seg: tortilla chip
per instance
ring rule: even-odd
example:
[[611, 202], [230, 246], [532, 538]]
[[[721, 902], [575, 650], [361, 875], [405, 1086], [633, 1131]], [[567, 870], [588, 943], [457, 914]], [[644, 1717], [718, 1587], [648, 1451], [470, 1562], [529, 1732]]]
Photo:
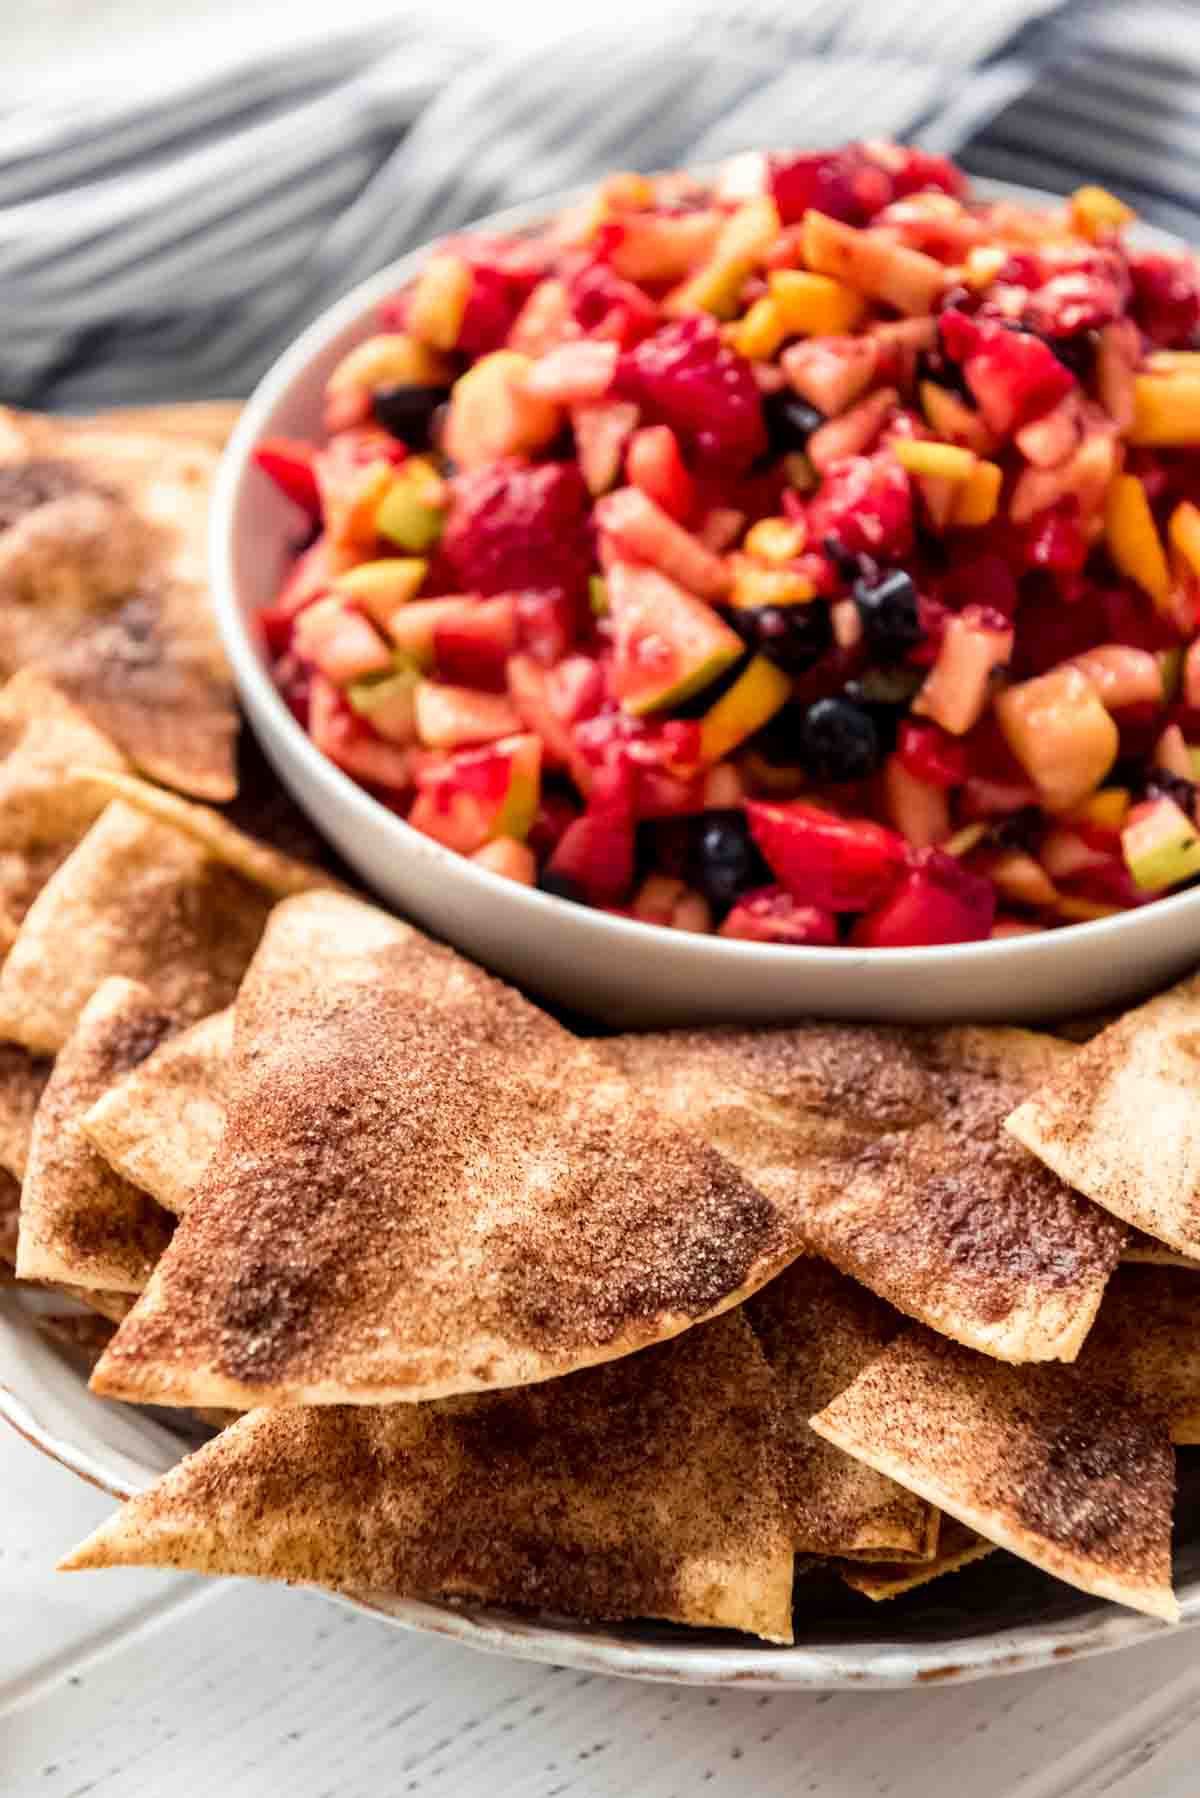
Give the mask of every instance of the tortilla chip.
[[1125, 1015], [1064, 1062], [1007, 1120], [1009, 1131], [1062, 1178], [1107, 1210], [1186, 1256], [1200, 1258], [1200, 1112], [1195, 1101], [1200, 1072], [1200, 976], [1194, 976]]
[[54, 421], [71, 434], [88, 434], [100, 427], [108, 434], [115, 431], [135, 433], [144, 436], [179, 438], [190, 444], [202, 443], [215, 450], [223, 449], [240, 415], [243, 402], [236, 400], [215, 400], [184, 402], [106, 410], [98, 420], [62, 418]]
[[730, 1315], [638, 1355], [537, 1387], [419, 1406], [257, 1409], [133, 1500], [62, 1563], [65, 1569], [126, 1565], [166, 1565], [210, 1573], [308, 1582], [376, 1596], [449, 1597], [607, 1620], [651, 1616], [694, 1625], [745, 1630], [778, 1642], [791, 1641], [792, 1553], [771, 1467], [771, 1375], [743, 1319]]
[[775, 1207], [711, 1149], [661, 1118], [597, 1053], [501, 983], [377, 909], [328, 889], [277, 905], [235, 1005], [234, 1091], [221, 1144], [151, 1284], [98, 1369], [95, 1386], [109, 1395], [173, 1404], [388, 1403], [543, 1380], [638, 1350], [737, 1303], [792, 1259], [798, 1247]]
[[15, 1268], [21, 1191], [19, 1182], [5, 1171], [0, 1171], [0, 1266], [11, 1270]]
[[73, 1286], [68, 1283], [53, 1282], [50, 1289], [81, 1304], [117, 1326], [128, 1314], [134, 1305], [134, 1295], [127, 1292], [110, 1292]]
[[38, 895], [0, 972], [0, 1037], [18, 1042], [35, 1054], [57, 1052], [69, 1037], [86, 1002], [106, 977], [118, 975], [145, 983], [158, 1003], [185, 1024], [229, 1004], [263, 929], [270, 903], [268, 895], [216, 861], [193, 839], [150, 818], [124, 802], [114, 800]]
[[946, 1575], [956, 1572], [995, 1552], [995, 1545], [950, 1517], [942, 1521], [937, 1551], [933, 1558], [924, 1562], [903, 1561], [892, 1565], [870, 1565], [845, 1561], [837, 1569], [844, 1583], [873, 1601], [879, 1602], [903, 1595]]
[[52, 1064], [48, 1060], [36, 1058], [18, 1044], [0, 1042], [0, 1168], [19, 1182], [24, 1176], [35, 1114], [48, 1080]]
[[1123, 1231], [1010, 1143], [1001, 1122], [1016, 1101], [1076, 1052], [1048, 1035], [1009, 1029], [909, 1029], [815, 1023], [789, 1029], [680, 1031], [614, 1038], [602, 1044], [644, 1096], [702, 1133], [777, 1205], [812, 1248], [903, 1312], [986, 1354], [1010, 1361], [1069, 1360], [1079, 1351], [1121, 1247]]
[[330, 884], [329, 877], [318, 867], [295, 859], [270, 845], [242, 832], [216, 810], [188, 802], [171, 792], [121, 772], [83, 767], [72, 770], [73, 775], [108, 797], [123, 799], [148, 816], [189, 835], [216, 859], [279, 898]]
[[108, 1165], [175, 1215], [182, 1214], [220, 1141], [231, 1087], [233, 1039], [233, 1007], [206, 1018], [163, 1043], [142, 1064], [102, 1095], [82, 1119], [82, 1128]]
[[171, 1235], [171, 1220], [148, 1196], [112, 1170], [84, 1135], [80, 1120], [101, 1093], [148, 1056], [175, 1024], [144, 987], [117, 977], [104, 982], [85, 1007], [74, 1032], [56, 1060], [35, 1119], [27, 1169], [22, 1190], [17, 1269], [19, 1278], [65, 1281], [75, 1286], [112, 1291], [140, 1291]]
[[1079, 1367], [1045, 1366], [1015, 1368], [989, 1360], [920, 1328], [895, 1341], [859, 1378], [812, 1421], [815, 1430], [837, 1446], [901, 1482], [984, 1537], [1079, 1589], [1173, 1622], [1180, 1615], [1171, 1588], [1171, 1519], [1174, 1489], [1174, 1454], [1164, 1425], [1125, 1394], [1087, 1377]]
[[202, 798], [229, 799], [235, 792], [234, 749], [238, 725], [234, 693], [207, 595], [206, 536], [208, 498], [217, 456], [206, 444], [79, 421], [67, 428], [60, 421], [6, 413], [0, 424], [0, 675], [34, 664], [145, 772]]
[[1142, 1405], [1163, 1417], [1176, 1444], [1200, 1444], [1200, 1284], [1189, 1270], [1149, 1265], [1121, 1267], [1114, 1276], [1079, 1360], [1079, 1366], [1091, 1379], [1126, 1387]]
[[115, 772], [128, 766], [118, 749], [39, 673], [29, 669], [15, 675], [0, 691], [0, 954], [10, 946], [33, 899], [108, 802], [101, 787], [72, 773], [75, 764], [88, 762]]
[[1200, 1273], [1200, 1260], [1182, 1254], [1135, 1228], [1130, 1228], [1121, 1257], [1122, 1263], [1136, 1263], [1184, 1269]]
[[872, 1560], [927, 1559], [936, 1550], [938, 1517], [935, 1510], [891, 1481], [831, 1447], [811, 1430], [807, 1419], [845, 1389], [897, 1334], [905, 1321], [882, 1301], [823, 1261], [804, 1256], [747, 1301], [745, 1313], [766, 1354], [779, 1392], [780, 1414], [777, 1449], [781, 1489], [788, 1508], [794, 1548], [801, 1554], [861, 1557]]
[[97, 1313], [64, 1312], [38, 1314], [34, 1320], [36, 1330], [66, 1357], [79, 1372], [89, 1375], [111, 1337], [115, 1326]]

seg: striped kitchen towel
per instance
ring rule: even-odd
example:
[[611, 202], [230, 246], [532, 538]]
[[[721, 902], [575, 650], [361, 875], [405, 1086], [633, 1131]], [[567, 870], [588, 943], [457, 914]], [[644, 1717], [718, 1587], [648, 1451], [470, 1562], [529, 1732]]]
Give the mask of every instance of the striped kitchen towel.
[[1183, 0], [1074, 0], [750, 0], [653, 17], [633, 41], [596, 27], [521, 51], [414, 11], [382, 26], [168, 89], [0, 110], [0, 397], [12, 403], [67, 408], [244, 393], [307, 318], [403, 250], [504, 205], [571, 187], [612, 166], [649, 169], [722, 155], [752, 145], [813, 146], [866, 135], [908, 138], [957, 155], [975, 172], [1066, 190], [1086, 177], [1113, 186], [1153, 220], [1190, 234], [1200, 202], [1200, 8]]

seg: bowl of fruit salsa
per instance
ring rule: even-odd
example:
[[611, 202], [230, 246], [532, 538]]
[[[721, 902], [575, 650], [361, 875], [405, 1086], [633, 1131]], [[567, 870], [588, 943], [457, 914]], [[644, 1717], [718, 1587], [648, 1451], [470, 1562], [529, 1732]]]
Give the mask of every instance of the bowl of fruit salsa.
[[822, 154], [743, 155], [711, 174], [617, 175], [555, 209], [503, 215], [397, 265], [335, 306], [286, 355], [250, 401], [221, 473], [212, 539], [218, 605], [246, 707], [281, 775], [367, 881], [429, 927], [548, 997], [621, 1021], [798, 1014], [1015, 1017], [1104, 1003], [1172, 973], [1200, 948], [1200, 680], [1200, 273], [1188, 252], [1138, 229], [1124, 204], [1098, 187], [1061, 199], [990, 187], [976, 193], [948, 160], [888, 144], [861, 144]]

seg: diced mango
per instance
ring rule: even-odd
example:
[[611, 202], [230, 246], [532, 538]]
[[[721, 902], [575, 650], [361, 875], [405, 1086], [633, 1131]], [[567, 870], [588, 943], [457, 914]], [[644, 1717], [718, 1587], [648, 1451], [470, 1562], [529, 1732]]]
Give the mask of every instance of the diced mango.
[[1200, 576], [1200, 509], [1192, 501], [1180, 501], [1173, 511], [1168, 522], [1168, 539], [1172, 548], [1186, 565], [1191, 574]]
[[751, 610], [766, 606], [784, 606], [810, 603], [815, 597], [815, 587], [806, 576], [790, 569], [778, 567], [759, 567], [743, 559], [736, 562], [730, 602], [736, 610]]
[[998, 464], [985, 460], [978, 460], [968, 480], [958, 489], [951, 518], [951, 524], [956, 527], [977, 527], [989, 523], [996, 514], [1004, 473]]
[[752, 361], [768, 360], [774, 355], [789, 333], [782, 309], [774, 298], [768, 295], [756, 300], [736, 326], [733, 335], [734, 347], [738, 353]]
[[1119, 733], [1094, 686], [1079, 669], [1062, 664], [1046, 673], [1010, 687], [995, 700], [994, 714], [1008, 745], [1033, 782], [1046, 809], [1053, 812], [1068, 812], [1095, 791], [1116, 760], [1119, 748]]
[[1134, 417], [1127, 441], [1137, 446], [1174, 447], [1200, 444], [1200, 369], [1163, 373], [1139, 373], [1134, 380]]
[[1160, 608], [1166, 603], [1171, 584], [1166, 556], [1143, 483], [1136, 475], [1118, 475], [1110, 484], [1106, 499], [1105, 529], [1109, 552], [1116, 566], [1144, 589]]
[[1073, 815], [1077, 819], [1107, 829], [1121, 829], [1131, 804], [1131, 795], [1128, 789], [1120, 787], [1102, 788], [1094, 793], [1077, 808]]
[[837, 336], [851, 333], [861, 322], [867, 310], [864, 298], [852, 288], [828, 276], [805, 271], [779, 270], [769, 276], [769, 294], [778, 306], [787, 335], [814, 336]]
[[366, 389], [402, 385], [447, 386], [452, 378], [451, 366], [427, 344], [406, 333], [381, 333], [368, 338], [346, 354], [336, 366], [327, 382], [327, 392], [339, 394], [351, 389]]
[[409, 300], [407, 323], [413, 334], [435, 349], [449, 351], [456, 347], [474, 279], [470, 266], [460, 257], [442, 252], [431, 258], [418, 278]]
[[914, 439], [899, 439], [892, 446], [897, 459], [910, 474], [961, 484], [969, 481], [977, 465], [977, 458], [971, 450], [945, 443]]
[[791, 693], [791, 680], [767, 658], [760, 655], [753, 659], [734, 683], [714, 704], [704, 716], [701, 727], [701, 761], [708, 764], [719, 761], [763, 726], [787, 701]]
[[922, 316], [932, 312], [946, 284], [946, 268], [934, 258], [894, 241], [884, 233], [857, 229], [812, 209], [803, 219], [803, 253], [809, 269], [836, 278], [869, 297], [885, 302], [904, 314]]
[[1085, 185], [1074, 192], [1069, 199], [1069, 216], [1071, 228], [1080, 235], [1092, 240], [1104, 234], [1118, 230], [1135, 219], [1136, 212], [1106, 189], [1097, 185]]
[[759, 520], [746, 535], [743, 546], [746, 553], [769, 563], [785, 563], [802, 553], [805, 546], [806, 532], [800, 523], [781, 516], [771, 516]]

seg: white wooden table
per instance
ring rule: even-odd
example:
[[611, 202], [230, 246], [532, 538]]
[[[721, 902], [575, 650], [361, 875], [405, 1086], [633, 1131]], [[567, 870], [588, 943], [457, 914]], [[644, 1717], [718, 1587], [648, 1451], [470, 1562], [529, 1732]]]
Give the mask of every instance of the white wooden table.
[[[863, 1697], [680, 1692], [510, 1663], [390, 1629], [308, 1595], [241, 1584], [207, 1586], [179, 1577], [123, 1573], [55, 1577], [54, 1559], [105, 1515], [111, 1502], [50, 1463], [0, 1423], [0, 1798], [370, 1798], [414, 1793], [459, 1798], [694, 1798], [695, 1794], [801, 1798], [1066, 1798], [1192, 1798], [1200, 1784], [1200, 1633], [1164, 1638], [1124, 1655], [969, 1687]], [[10, 93], [57, 80], [67, 57], [72, 78], [121, 79], [134, 55], [140, 79], [159, 61], [216, 61], [236, 38], [261, 49], [298, 33], [392, 11], [393, 0], [258, 0], [193, 0], [183, 9], [155, 0], [36, 0], [0, 9], [0, 44]], [[526, 40], [545, 32], [550, 0], [506, 0], [502, 29]], [[629, 0], [577, 0], [571, 17], [629, 11]], [[501, 29], [500, 15], [479, 0], [458, 0], [455, 10]]]
[[105, 1515], [112, 1505], [0, 1424], [0, 1791], [4, 1798], [329, 1798], [556, 1798], [777, 1798], [1067, 1798], [1195, 1798], [1200, 1747], [1200, 1633], [1169, 1636], [1123, 1655], [983, 1684], [873, 1696], [686, 1692], [507, 1662], [384, 1626], [308, 1594], [238, 1582], [208, 1585], [179, 1576], [130, 1573], [54, 1576], [53, 1560]]

